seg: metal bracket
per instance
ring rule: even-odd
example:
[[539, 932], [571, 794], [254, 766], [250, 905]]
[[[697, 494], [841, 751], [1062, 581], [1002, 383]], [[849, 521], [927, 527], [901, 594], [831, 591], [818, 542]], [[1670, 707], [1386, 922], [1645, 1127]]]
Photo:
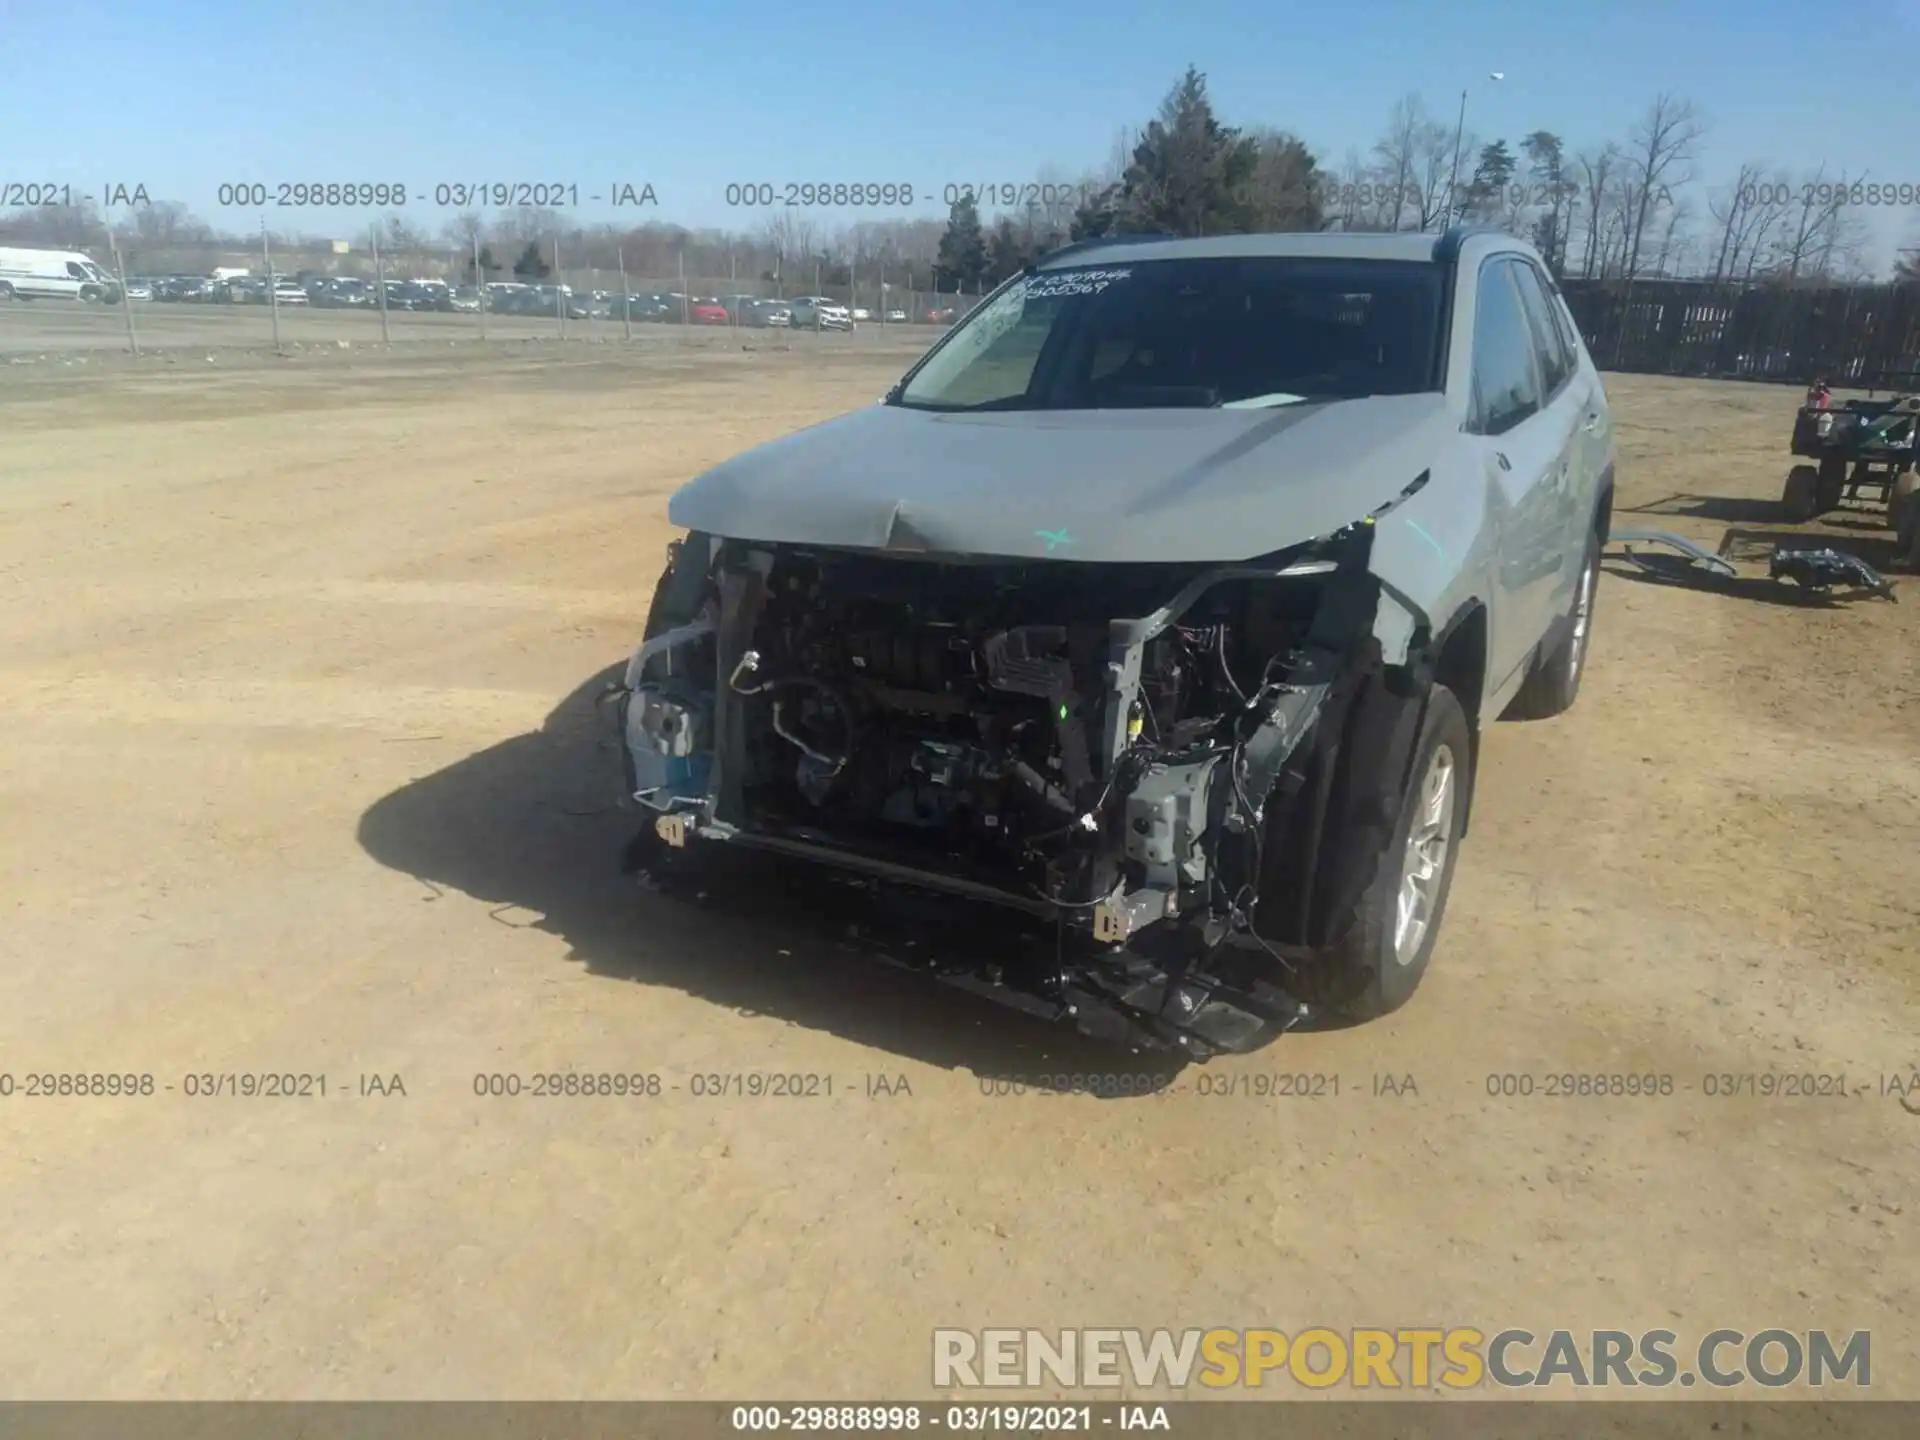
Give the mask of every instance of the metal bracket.
[[1172, 890], [1143, 889], [1129, 893], [1117, 891], [1095, 906], [1092, 915], [1092, 933], [1095, 940], [1103, 944], [1122, 945], [1132, 934], [1148, 925], [1178, 915], [1178, 897]]

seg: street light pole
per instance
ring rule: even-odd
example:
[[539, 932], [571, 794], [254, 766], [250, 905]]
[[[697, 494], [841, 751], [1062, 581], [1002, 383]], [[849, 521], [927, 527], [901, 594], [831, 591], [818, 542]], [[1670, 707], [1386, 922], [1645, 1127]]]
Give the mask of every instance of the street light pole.
[[[1455, 221], [1458, 205], [1458, 171], [1461, 158], [1464, 133], [1464, 120], [1469, 91], [1464, 87], [1461, 93], [1445, 214], [1446, 218], [1446, 228], [1451, 228]], [[1504, 80], [1504, 72], [1489, 72], [1488, 79], [1497, 82]]]
[[1468, 92], [1464, 87], [1461, 93], [1446, 205], [1446, 223], [1443, 229], [1451, 229], [1454, 222], [1457, 204], [1458, 186], [1458, 171], [1464, 134], [1464, 121]]

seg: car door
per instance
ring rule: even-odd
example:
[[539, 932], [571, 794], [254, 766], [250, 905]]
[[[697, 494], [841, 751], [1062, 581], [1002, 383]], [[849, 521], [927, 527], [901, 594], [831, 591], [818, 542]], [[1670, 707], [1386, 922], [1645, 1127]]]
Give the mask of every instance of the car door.
[[1532, 334], [1513, 275], [1513, 259], [1497, 255], [1482, 263], [1476, 281], [1468, 432], [1482, 460], [1498, 539], [1489, 643], [1491, 668], [1499, 690], [1527, 663], [1551, 619], [1549, 602], [1559, 541], [1558, 502], [1552, 485], [1565, 454], [1565, 437], [1541, 422], [1542, 382]]
[[1551, 563], [1552, 573], [1546, 602], [1549, 621], [1570, 610], [1584, 557], [1592, 490], [1587, 421], [1592, 402], [1592, 377], [1583, 374], [1575, 352], [1569, 348], [1557, 320], [1547, 281], [1532, 261], [1515, 258], [1512, 271], [1533, 336], [1537, 365], [1542, 378], [1542, 407], [1537, 421], [1561, 448], [1550, 477], [1555, 545], [1542, 563]]
[[1615, 458], [1615, 441], [1604, 383], [1580, 335], [1565, 297], [1550, 275], [1544, 279], [1552, 302], [1551, 309], [1566, 348], [1571, 356], [1577, 390], [1581, 397], [1580, 433], [1577, 441], [1584, 486], [1583, 511], [1576, 522], [1583, 527], [1589, 524], [1602, 487], [1609, 482]]

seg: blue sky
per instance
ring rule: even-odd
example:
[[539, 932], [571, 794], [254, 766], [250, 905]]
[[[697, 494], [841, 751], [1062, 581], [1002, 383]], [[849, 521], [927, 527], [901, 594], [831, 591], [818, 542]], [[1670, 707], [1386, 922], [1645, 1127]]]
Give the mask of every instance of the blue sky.
[[[728, 181], [892, 181], [935, 192], [945, 183], [1027, 181], [1048, 167], [1069, 176], [1107, 156], [1121, 127], [1144, 122], [1187, 62], [1204, 69], [1223, 119], [1293, 129], [1331, 161], [1377, 136], [1395, 99], [1414, 90], [1451, 121], [1463, 85], [1472, 86], [1467, 128], [1485, 138], [1551, 128], [1575, 147], [1625, 134], [1649, 99], [1664, 88], [1690, 97], [1713, 126], [1702, 152], [1702, 179], [1725, 182], [1748, 157], [1920, 185], [1920, 135], [1911, 121], [1912, 59], [1920, 50], [1920, 0], [1869, 0], [1826, 12], [1781, 0], [1623, 0], [1569, 7], [1490, 0], [1354, 0], [1307, 9], [1281, 0], [1150, 0], [926, 7], [854, 0], [816, 9], [754, 0], [708, 0], [675, 9], [584, 0], [492, 8], [424, 0], [314, 0], [298, 5], [0, 0], [0, 180], [138, 184], [236, 228], [258, 224], [258, 212], [222, 212], [215, 201], [222, 181], [390, 181], [421, 191], [451, 181], [561, 181], [598, 194], [613, 180], [653, 184], [666, 221], [751, 227], [760, 215], [726, 207]], [[1870, 217], [1884, 249], [1920, 235], [1920, 211], [1877, 208]], [[274, 228], [350, 234], [356, 215], [280, 213]], [[409, 212], [431, 226], [451, 216], [427, 204]], [[601, 207], [582, 205], [582, 220], [621, 218]]]

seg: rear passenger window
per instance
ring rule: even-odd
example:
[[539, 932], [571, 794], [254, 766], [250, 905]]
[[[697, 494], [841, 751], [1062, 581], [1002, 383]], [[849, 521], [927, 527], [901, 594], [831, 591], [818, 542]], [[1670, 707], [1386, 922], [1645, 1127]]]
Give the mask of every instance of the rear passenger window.
[[1512, 265], [1507, 262], [1495, 262], [1482, 269], [1478, 286], [1472, 360], [1472, 382], [1475, 428], [1484, 435], [1500, 435], [1539, 411], [1541, 400], [1533, 335], [1511, 277]]
[[1573, 373], [1574, 361], [1566, 346], [1565, 337], [1554, 316], [1554, 305], [1532, 265], [1513, 263], [1510, 268], [1518, 287], [1533, 337], [1542, 380], [1543, 400], [1550, 400]]
[[1578, 371], [1583, 355], [1581, 341], [1563, 296], [1554, 291], [1553, 315], [1574, 370]]

